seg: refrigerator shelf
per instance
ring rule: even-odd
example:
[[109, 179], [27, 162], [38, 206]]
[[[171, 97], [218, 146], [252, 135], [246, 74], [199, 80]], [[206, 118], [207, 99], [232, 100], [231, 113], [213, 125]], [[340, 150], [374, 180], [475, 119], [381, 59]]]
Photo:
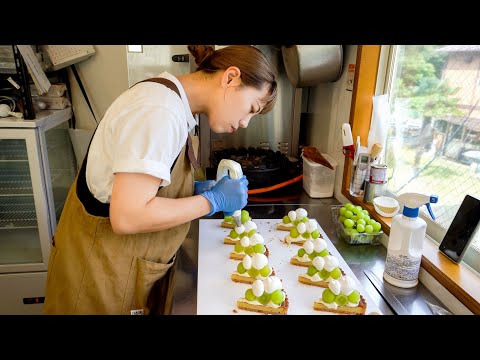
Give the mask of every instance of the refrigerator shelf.
[[11, 168], [7, 169], [2, 169], [2, 172], [0, 174], [0, 195], [33, 195], [33, 191], [32, 186], [31, 179], [28, 167], [24, 168], [15, 169]]
[[37, 227], [37, 222], [36, 218], [35, 205], [32, 203], [23, 203], [2, 202], [0, 205], [0, 229], [20, 228], [31, 227]]
[[11, 139], [7, 140], [0, 140], [0, 162], [5, 160], [10, 161], [28, 161], [28, 157], [26, 145], [25, 141], [21, 140]]

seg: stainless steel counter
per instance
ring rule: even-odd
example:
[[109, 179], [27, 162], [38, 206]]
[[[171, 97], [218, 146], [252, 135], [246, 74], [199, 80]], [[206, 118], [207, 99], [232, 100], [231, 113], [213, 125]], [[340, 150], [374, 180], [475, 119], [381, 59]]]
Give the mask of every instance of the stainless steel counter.
[[[362, 271], [368, 269], [375, 273], [380, 280], [382, 277], [387, 248], [381, 245], [350, 245], [337, 238], [331, 216], [331, 205], [340, 203], [334, 198], [312, 199], [304, 192], [297, 199], [260, 203], [249, 202], [245, 209], [249, 211], [253, 220], [258, 219], [275, 218], [280, 219], [291, 210], [302, 207], [307, 210], [310, 218], [315, 218], [352, 270], [371, 297], [376, 302], [383, 314], [393, 314], [390, 308], [373, 286]], [[196, 314], [197, 275], [198, 257], [198, 241], [199, 219], [192, 222], [189, 234], [179, 251], [175, 280], [173, 314]], [[421, 282], [415, 288], [409, 289], [400, 288], [384, 283], [387, 288], [393, 293], [411, 315], [432, 314], [425, 301], [446, 308]], [[223, 213], [217, 213], [212, 218], [223, 219]]]

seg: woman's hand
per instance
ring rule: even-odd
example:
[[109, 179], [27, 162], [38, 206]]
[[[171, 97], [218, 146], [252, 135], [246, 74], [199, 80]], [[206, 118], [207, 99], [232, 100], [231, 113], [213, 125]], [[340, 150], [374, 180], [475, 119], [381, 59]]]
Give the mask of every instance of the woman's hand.
[[211, 203], [211, 212], [206, 216], [210, 216], [219, 211], [223, 211], [228, 216], [233, 214], [236, 210], [244, 208], [247, 204], [248, 194], [248, 181], [245, 176], [239, 179], [232, 179], [228, 176], [225, 176], [213, 186], [211, 190], [204, 191], [200, 195], [205, 197]]
[[194, 195], [199, 195], [208, 190], [212, 190], [211, 189], [216, 183], [216, 181], [214, 180], [207, 180], [205, 181], [195, 181], [194, 184]]

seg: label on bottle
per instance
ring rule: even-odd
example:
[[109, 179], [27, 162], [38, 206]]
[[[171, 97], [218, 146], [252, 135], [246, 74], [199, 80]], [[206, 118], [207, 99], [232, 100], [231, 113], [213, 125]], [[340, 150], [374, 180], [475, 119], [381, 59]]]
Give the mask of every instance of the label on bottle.
[[390, 276], [396, 279], [404, 281], [413, 281], [417, 280], [421, 262], [421, 258], [416, 259], [403, 255], [398, 255], [387, 254], [385, 265], [385, 272]]

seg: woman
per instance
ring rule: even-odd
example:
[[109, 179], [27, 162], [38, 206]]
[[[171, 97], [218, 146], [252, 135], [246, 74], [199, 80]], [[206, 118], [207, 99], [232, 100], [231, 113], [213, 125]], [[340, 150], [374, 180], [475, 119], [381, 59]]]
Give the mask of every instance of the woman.
[[266, 58], [259, 50], [251, 46], [230, 46], [218, 50], [205, 46], [187, 46], [198, 66], [196, 72], [175, 77], [165, 71], [158, 77], [136, 84], [117, 98], [110, 106], [95, 133], [81, 169], [69, 192], [52, 244], [49, 261], [44, 312], [48, 314], [167, 314], [171, 304], [172, 269], [177, 251], [188, 233], [191, 220], [220, 211], [228, 214], [247, 205], [247, 181], [245, 177], [235, 180], [225, 177], [216, 183], [203, 182], [194, 184], [193, 169], [197, 166], [189, 134], [196, 124], [193, 114], [206, 113], [211, 130], [216, 133], [235, 132], [241, 127], [246, 128], [254, 115], [268, 113], [275, 103], [277, 90], [276, 75]]

